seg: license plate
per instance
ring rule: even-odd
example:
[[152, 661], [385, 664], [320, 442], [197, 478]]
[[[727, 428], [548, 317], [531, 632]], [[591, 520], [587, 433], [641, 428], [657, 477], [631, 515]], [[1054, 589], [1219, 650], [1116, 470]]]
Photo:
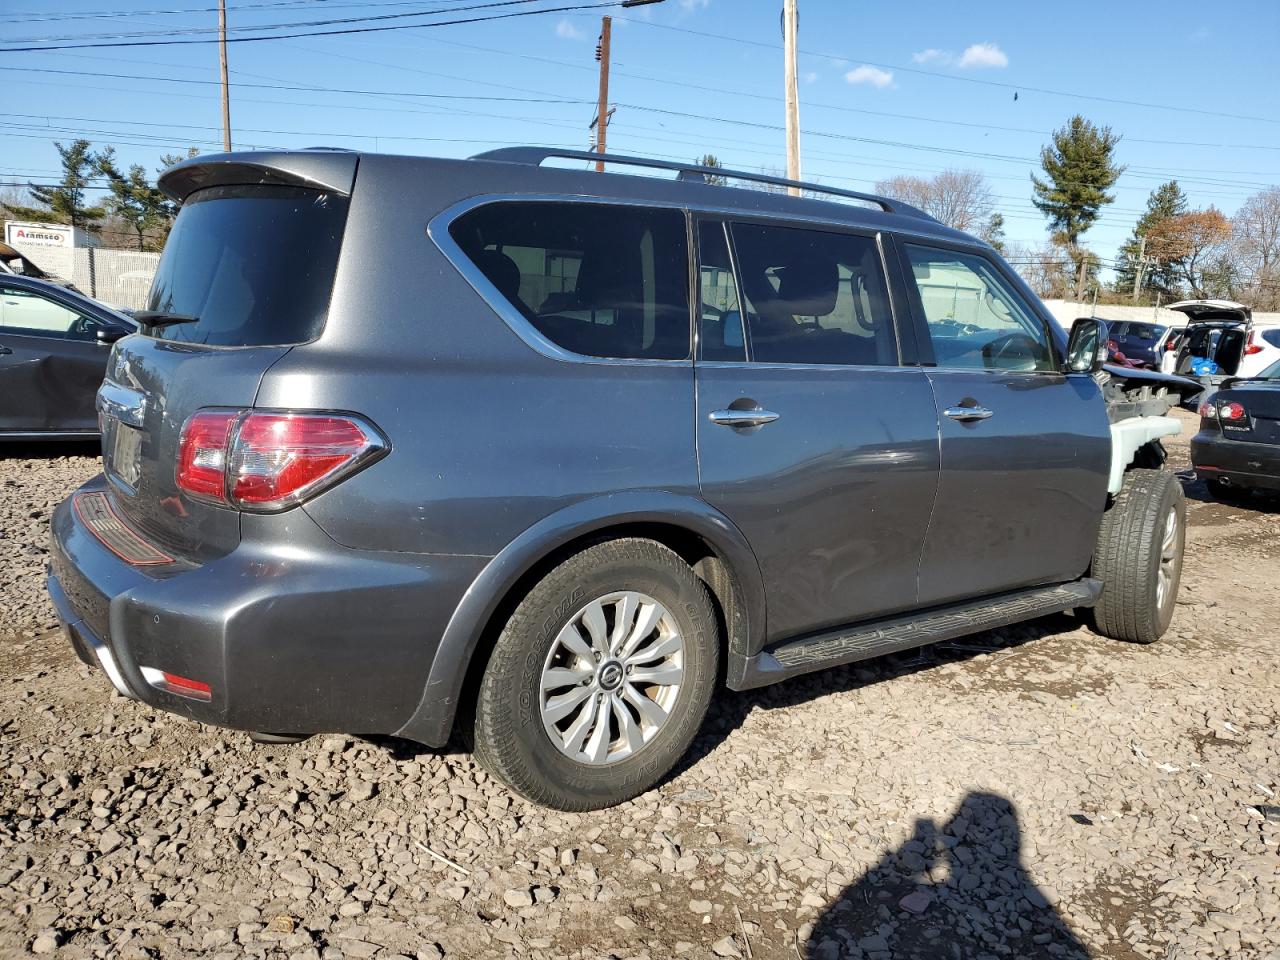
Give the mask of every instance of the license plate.
[[141, 431], [118, 422], [114, 426], [114, 435], [111, 448], [110, 466], [113, 473], [131, 487], [136, 487], [139, 479], [140, 471], [140, 461]]

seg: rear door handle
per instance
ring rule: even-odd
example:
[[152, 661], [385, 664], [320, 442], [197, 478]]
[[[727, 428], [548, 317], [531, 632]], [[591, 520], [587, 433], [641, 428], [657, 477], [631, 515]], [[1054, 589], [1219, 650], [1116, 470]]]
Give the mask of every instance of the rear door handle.
[[993, 417], [993, 411], [987, 408], [979, 406], [954, 406], [944, 410], [944, 416], [961, 422], [983, 420]]
[[9, 355], [13, 353], [12, 349], [7, 346], [0, 345], [0, 355]]
[[745, 410], [729, 409], [716, 410], [709, 414], [709, 418], [713, 423], [737, 428], [758, 427], [778, 420], [780, 415], [773, 412], [758, 408]]

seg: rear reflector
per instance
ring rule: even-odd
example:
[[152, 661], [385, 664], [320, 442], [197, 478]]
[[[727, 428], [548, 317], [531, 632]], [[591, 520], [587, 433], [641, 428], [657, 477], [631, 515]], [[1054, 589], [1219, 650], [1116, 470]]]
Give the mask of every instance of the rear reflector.
[[205, 702], [212, 701], [211, 687], [206, 683], [150, 667], [143, 666], [139, 668], [144, 678], [151, 686], [176, 695]]
[[255, 512], [273, 512], [286, 509], [329, 487], [381, 456], [388, 446], [378, 430], [362, 418], [346, 413], [273, 411], [208, 411], [199, 411], [188, 420], [182, 431], [176, 475], [177, 486], [194, 498]]
[[173, 558], [142, 538], [124, 523], [112, 509], [107, 495], [104, 491], [75, 494], [72, 502], [76, 513], [85, 528], [117, 556], [136, 567], [173, 563]]

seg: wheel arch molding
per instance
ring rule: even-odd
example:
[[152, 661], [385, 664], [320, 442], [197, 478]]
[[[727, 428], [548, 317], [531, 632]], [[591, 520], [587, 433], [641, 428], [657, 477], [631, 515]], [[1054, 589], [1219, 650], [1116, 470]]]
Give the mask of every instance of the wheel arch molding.
[[511, 610], [535, 580], [562, 559], [594, 542], [626, 536], [648, 537], [669, 546], [686, 559], [711, 590], [723, 615], [726, 644], [726, 685], [735, 689], [744, 677], [748, 660], [765, 642], [765, 592], [758, 562], [743, 533], [725, 516], [699, 497], [663, 491], [636, 491], [590, 498], [563, 508], [526, 529], [486, 564], [464, 595], [442, 633], [418, 707], [396, 734], [431, 746], [442, 746], [449, 738], [457, 712], [484, 665], [485, 655]]

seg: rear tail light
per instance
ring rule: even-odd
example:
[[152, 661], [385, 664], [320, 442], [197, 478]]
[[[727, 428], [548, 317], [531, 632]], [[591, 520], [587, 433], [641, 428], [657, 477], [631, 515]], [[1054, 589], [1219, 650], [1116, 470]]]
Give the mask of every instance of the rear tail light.
[[1255, 341], [1254, 332], [1251, 331], [1248, 336], [1244, 353], [1247, 355], [1255, 355], [1264, 351], [1264, 346]]
[[184, 425], [180, 436], [176, 483], [194, 499], [224, 503], [224, 480], [226, 468], [228, 443], [238, 412], [234, 411], [201, 411], [190, 417]]
[[1201, 418], [1215, 418], [1217, 414], [1215, 404], [1210, 400], [1203, 400], [1198, 407], [1198, 413]]
[[1218, 415], [1220, 419], [1227, 420], [1242, 420], [1246, 419], [1247, 413], [1244, 407], [1238, 402], [1227, 402], [1218, 406]]
[[196, 412], [183, 427], [175, 477], [177, 486], [193, 498], [255, 512], [272, 512], [286, 509], [331, 486], [384, 454], [389, 446], [378, 430], [362, 418], [344, 413], [269, 411], [230, 411], [213, 410]]

